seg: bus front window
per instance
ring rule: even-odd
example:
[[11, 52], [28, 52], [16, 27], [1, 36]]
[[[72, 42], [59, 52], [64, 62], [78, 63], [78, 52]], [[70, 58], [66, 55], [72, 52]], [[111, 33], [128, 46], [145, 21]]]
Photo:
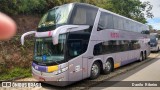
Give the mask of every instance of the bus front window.
[[38, 31], [46, 31], [51, 30], [46, 28], [51, 27], [53, 28], [51, 29], [54, 29], [60, 25], [66, 24], [70, 13], [72, 8], [72, 5], [71, 4], [67, 4], [65, 5], [59, 6], [54, 8], [50, 10], [45, 14], [44, 15], [40, 21], [38, 27]]
[[37, 38], [35, 44], [35, 51], [34, 60], [40, 63], [49, 63], [56, 62], [64, 60], [64, 47], [65, 43], [66, 35], [60, 35], [59, 39], [59, 43], [55, 45], [53, 44], [52, 39], [53, 38]]

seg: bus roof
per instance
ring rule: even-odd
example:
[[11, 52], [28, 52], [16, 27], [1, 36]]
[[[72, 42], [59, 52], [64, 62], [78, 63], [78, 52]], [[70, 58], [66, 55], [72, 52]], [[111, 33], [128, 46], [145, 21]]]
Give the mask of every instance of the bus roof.
[[[73, 2], [75, 3], [68, 3], [69, 6], [69, 4], [72, 4], [74, 6], [80, 5], [78, 6], [85, 6], [98, 9], [101, 11], [106, 12], [111, 14], [125, 19], [136, 23], [144, 26], [142, 27], [146, 29], [144, 30], [149, 30], [149, 28], [147, 24], [144, 24], [142, 23], [129, 18], [115, 13], [105, 9], [92, 5], [91, 4], [83, 3]], [[53, 9], [58, 7], [60, 6], [55, 6], [57, 7], [51, 8]], [[68, 5], [66, 4], [63, 5]]]
[[135, 20], [129, 18], [115, 13], [110, 11], [96, 6], [89, 4], [85, 3], [81, 3], [75, 2], [76, 3], [71, 3], [69, 4], [77, 5], [81, 5], [85, 6], [83, 5], [90, 7], [99, 9], [101, 11], [109, 13], [115, 15], [119, 17], [121, 17], [128, 20], [135, 22], [139, 24], [147, 26], [145, 27], [148, 28], [148, 25], [146, 24], [144, 24]]
[[110, 13], [111, 14], [124, 18], [130, 20], [134, 22], [136, 22], [140, 24], [147, 25], [145, 24], [144, 24], [135, 20], [129, 18], [118, 14], [105, 9], [89, 4], [85, 3], [75, 3], [77, 4], [81, 4], [91, 6], [89, 7], [99, 8], [99, 10]]

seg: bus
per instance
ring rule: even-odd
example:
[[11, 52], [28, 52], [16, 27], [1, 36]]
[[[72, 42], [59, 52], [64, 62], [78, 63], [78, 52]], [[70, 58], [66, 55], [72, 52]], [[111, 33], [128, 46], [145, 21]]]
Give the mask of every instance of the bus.
[[[24, 33], [21, 37], [21, 42], [23, 46], [24, 42], [24, 37], [31, 34], [35, 34], [35, 39], [34, 54], [32, 66], [32, 73], [33, 77], [40, 81], [44, 81], [50, 84], [60, 86], [65, 86], [78, 81], [88, 78], [93, 79], [97, 78], [101, 74], [107, 74], [111, 72], [116, 68], [138, 60], [141, 61], [145, 60], [150, 53], [150, 48], [148, 43], [149, 41], [149, 35], [140, 32], [144, 31], [148, 31], [149, 29], [147, 25], [141, 23], [109, 11], [89, 4], [81, 3], [70, 3], [64, 5], [58, 6], [51, 9], [43, 16], [38, 25], [37, 30]], [[63, 82], [63, 85], [58, 83]]]
[[160, 47], [159, 41], [159, 37], [158, 33], [150, 33], [150, 47], [151, 49], [149, 50], [154, 51], [158, 52]]

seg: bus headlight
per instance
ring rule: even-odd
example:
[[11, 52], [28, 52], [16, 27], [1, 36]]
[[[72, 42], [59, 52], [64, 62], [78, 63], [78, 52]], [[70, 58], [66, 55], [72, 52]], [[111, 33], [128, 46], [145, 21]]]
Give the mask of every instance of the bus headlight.
[[56, 81], [63, 81], [64, 78], [62, 77], [63, 78], [60, 78]]
[[66, 68], [63, 68], [59, 70], [55, 71], [55, 75], [61, 74], [62, 73], [68, 70], [68, 67], [64, 67]]

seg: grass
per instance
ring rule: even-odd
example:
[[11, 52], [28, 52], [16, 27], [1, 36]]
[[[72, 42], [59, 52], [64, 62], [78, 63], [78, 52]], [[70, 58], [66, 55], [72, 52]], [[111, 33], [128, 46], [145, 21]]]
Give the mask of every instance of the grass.
[[3, 80], [1, 81], [5, 80], [9, 80], [20, 77], [31, 77], [31, 69], [29, 68], [25, 69], [27, 68], [14, 67], [16, 68], [13, 68], [11, 71], [7, 70], [9, 71], [1, 74], [0, 75], [0, 80]]

